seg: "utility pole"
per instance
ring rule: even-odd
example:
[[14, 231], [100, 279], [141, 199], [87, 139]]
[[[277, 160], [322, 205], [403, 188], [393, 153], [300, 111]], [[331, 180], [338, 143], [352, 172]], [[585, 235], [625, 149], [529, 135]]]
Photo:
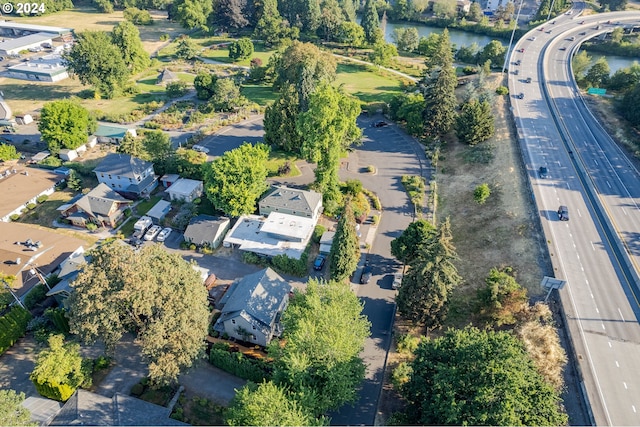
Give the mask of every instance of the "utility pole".
[[4, 285], [5, 287], [13, 297], [18, 304], [24, 309], [26, 309], [26, 308], [22, 302], [17, 296], [13, 290], [9, 285], [4, 279], [0, 279]]

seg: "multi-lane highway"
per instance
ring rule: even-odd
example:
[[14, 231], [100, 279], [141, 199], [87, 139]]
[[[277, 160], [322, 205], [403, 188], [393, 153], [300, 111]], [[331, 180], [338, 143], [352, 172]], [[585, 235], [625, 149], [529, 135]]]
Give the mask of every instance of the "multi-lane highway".
[[[581, 42], [618, 26], [640, 25], [640, 14], [627, 12], [582, 16], [583, 3], [576, 3], [570, 14], [560, 16], [532, 31], [519, 41], [511, 54], [509, 86], [512, 97], [513, 111], [534, 194], [552, 258], [556, 277], [567, 281], [561, 297], [575, 349], [578, 366], [584, 379], [583, 384], [595, 423], [613, 425], [640, 425], [640, 341], [638, 271], [640, 252], [637, 241], [640, 230], [640, 174], [588, 111], [571, 77], [570, 58]], [[569, 207], [570, 221], [560, 221], [556, 211], [561, 204]], [[549, 177], [541, 178], [537, 172], [540, 166], [547, 167]]]

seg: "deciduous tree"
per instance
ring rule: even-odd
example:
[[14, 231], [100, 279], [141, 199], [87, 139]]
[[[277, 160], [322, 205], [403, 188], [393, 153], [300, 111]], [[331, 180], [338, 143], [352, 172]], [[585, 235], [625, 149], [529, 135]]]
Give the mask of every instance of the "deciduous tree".
[[505, 324], [514, 324], [517, 320], [517, 314], [527, 308], [527, 292], [516, 280], [512, 273], [512, 268], [507, 268], [501, 269], [493, 268], [489, 271], [489, 275], [485, 280], [485, 287], [478, 290], [478, 300], [480, 313], [497, 326], [501, 326]]
[[196, 95], [198, 99], [203, 100], [209, 100], [215, 92], [215, 85], [217, 80], [217, 76], [210, 71], [206, 70], [198, 73], [194, 80], [194, 86], [196, 90]]
[[340, 153], [352, 144], [360, 141], [361, 131], [356, 122], [360, 109], [359, 101], [348, 95], [341, 89], [337, 89], [328, 84], [322, 84], [310, 97], [308, 110], [300, 114], [296, 125], [298, 131], [303, 138], [302, 153], [307, 160], [317, 163], [315, 174], [316, 179], [315, 184], [319, 191], [323, 194], [323, 198], [328, 209], [331, 209], [331, 204], [340, 203], [340, 194], [338, 173]]
[[140, 37], [139, 31], [131, 21], [122, 21], [113, 28], [112, 37], [113, 44], [117, 46], [121, 52], [122, 58], [129, 69], [134, 73], [140, 72], [148, 67], [150, 63], [149, 55], [144, 50]]
[[331, 276], [332, 280], [343, 281], [352, 275], [356, 269], [360, 258], [359, 242], [356, 230], [356, 223], [353, 211], [349, 200], [346, 201], [342, 215], [339, 220], [336, 230], [336, 234], [329, 254], [329, 258], [331, 270]]
[[505, 58], [506, 48], [502, 44], [502, 43], [496, 40], [492, 40], [479, 52], [476, 60], [478, 64], [482, 64], [489, 60], [490, 60], [492, 66], [501, 66], [503, 63]]
[[516, 426], [539, 425], [566, 425], [568, 416], [560, 411], [561, 397], [540, 375], [519, 341], [508, 332], [496, 332], [468, 327], [462, 330], [448, 330], [443, 337], [432, 339], [423, 339], [416, 350], [409, 381], [403, 385], [401, 393], [410, 403], [405, 413], [407, 424], [440, 425], [509, 425]]
[[211, 96], [210, 101], [211, 105], [218, 111], [230, 111], [237, 107], [239, 107], [246, 103], [246, 99], [241, 95], [239, 87], [232, 78], [222, 78], [215, 81], [213, 95]]
[[142, 352], [148, 362], [149, 376], [155, 384], [163, 384], [175, 381], [182, 368], [189, 367], [202, 353], [208, 329], [208, 312], [207, 293], [199, 273], [178, 254], [168, 253], [159, 245], [146, 246], [134, 253], [131, 247], [118, 241], [93, 249], [91, 262], [84, 268], [72, 284], [74, 291], [69, 298], [71, 332], [79, 335], [87, 342], [104, 341], [108, 349], [112, 349], [126, 331], [134, 331], [142, 347]]
[[17, 393], [13, 390], [0, 390], [0, 425], [7, 426], [35, 426], [38, 424], [31, 421], [31, 414], [29, 410], [22, 405], [22, 403], [25, 399], [25, 393]]
[[239, 39], [232, 43], [229, 47], [229, 58], [234, 62], [245, 59], [249, 58], [253, 54], [254, 50], [254, 46], [252, 41], [248, 38], [244, 37]]
[[42, 135], [42, 139], [47, 142], [49, 151], [53, 154], [57, 154], [62, 148], [71, 149], [75, 149], [86, 143], [89, 133], [95, 131], [96, 127], [96, 122], [86, 109], [76, 102], [71, 100], [60, 100], [47, 103], [42, 107], [40, 120], [38, 124], [38, 129]]
[[636, 107], [640, 104], [640, 84], [636, 84], [634, 88], [627, 92], [623, 98], [621, 104], [621, 110], [623, 115], [632, 125], [636, 126], [640, 125], [640, 109]]
[[609, 81], [610, 68], [605, 58], [601, 56], [594, 65], [590, 67], [585, 76], [585, 80], [594, 87], [606, 87]]
[[402, 233], [399, 237], [391, 241], [391, 253], [401, 262], [405, 264], [410, 264], [425, 251], [428, 244], [435, 235], [436, 229], [429, 221], [422, 219], [418, 219], [410, 224]]
[[345, 403], [354, 402], [357, 397], [357, 389], [364, 377], [365, 365], [359, 356], [364, 347], [365, 340], [370, 334], [371, 324], [362, 313], [363, 305], [347, 284], [333, 281], [326, 283], [320, 283], [314, 279], [310, 279], [304, 292], [296, 291], [282, 317], [282, 322], [284, 329], [283, 340], [271, 343], [268, 352], [274, 356], [274, 381], [287, 387], [304, 408], [308, 408], [315, 417], [329, 410], [338, 408]]
[[397, 49], [401, 51], [412, 52], [417, 49], [420, 41], [418, 32], [417, 28], [413, 27], [405, 28], [400, 27], [395, 29], [393, 34], [393, 38], [397, 46]]
[[226, 413], [227, 426], [255, 426], [259, 425], [278, 426], [319, 426], [324, 425], [324, 419], [318, 419], [313, 416], [308, 409], [299, 404], [285, 386], [281, 386], [271, 382], [265, 382], [258, 385], [251, 382], [237, 391]]
[[20, 158], [20, 154], [17, 151], [15, 146], [14, 145], [6, 144], [2, 144], [4, 145], [0, 145], [0, 161], [5, 161], [12, 160]]
[[207, 23], [208, 18], [213, 10], [213, 3], [209, 0], [176, 0], [172, 6], [172, 18], [178, 21], [181, 25], [187, 29], [200, 29], [207, 32], [209, 29]]
[[280, 14], [277, 8], [277, 0], [263, 0], [261, 9], [258, 12], [259, 18], [254, 30], [254, 38], [264, 41], [268, 46], [272, 46], [278, 44], [285, 38], [297, 39], [299, 32], [297, 28], [291, 28], [288, 23]]
[[130, 72], [119, 48], [113, 44], [111, 38], [105, 31], [85, 31], [77, 35], [76, 41], [71, 49], [63, 55], [69, 70], [74, 75], [85, 85], [92, 85], [98, 94], [107, 98], [112, 98], [120, 92], [129, 78]]
[[378, 41], [373, 47], [373, 52], [369, 53], [369, 58], [371, 62], [377, 65], [384, 66], [390, 66], [392, 58], [398, 55], [397, 50], [395, 45], [382, 41]]
[[342, 9], [336, 0], [322, 0], [321, 5], [321, 12], [319, 22], [318, 33], [321, 38], [325, 40], [332, 41], [336, 40], [340, 26], [345, 20]]
[[246, 27], [249, 23], [248, 17], [247, 16], [249, 11], [247, 0], [216, 0], [214, 13], [210, 15], [212, 17], [215, 24], [226, 30], [235, 29], [235, 30]]
[[365, 40], [365, 36], [363, 28], [355, 22], [349, 22], [344, 22], [339, 26], [337, 37], [336, 36], [337, 41], [351, 47], [358, 47], [362, 46]]
[[261, 196], [268, 187], [266, 181], [267, 173], [266, 164], [269, 154], [269, 147], [264, 144], [253, 145], [246, 143], [233, 150], [228, 151], [222, 156], [207, 164], [204, 170], [205, 190], [207, 196], [216, 209], [220, 210], [233, 217], [237, 217], [244, 214], [250, 214], [255, 211], [257, 199]]

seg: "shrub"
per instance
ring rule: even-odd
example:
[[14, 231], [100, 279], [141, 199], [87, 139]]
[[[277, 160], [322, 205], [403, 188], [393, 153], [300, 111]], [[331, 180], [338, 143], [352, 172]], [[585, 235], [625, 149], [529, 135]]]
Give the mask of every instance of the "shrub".
[[182, 96], [187, 93], [187, 84], [182, 81], [174, 81], [176, 82], [171, 82], [166, 85], [166, 95], [170, 98], [177, 98]]
[[66, 310], [62, 308], [50, 308], [45, 311], [45, 317], [56, 327], [57, 331], [65, 335], [68, 335], [70, 331], [69, 323], [66, 314]]
[[345, 192], [355, 197], [356, 196], [361, 193], [363, 188], [362, 183], [360, 180], [354, 179], [352, 180], [347, 180], [345, 186]]
[[371, 219], [372, 224], [376, 225], [378, 224], [380, 220], [380, 216], [378, 215], [373, 215]]
[[469, 75], [477, 73], [477, 69], [474, 67], [469, 66], [465, 66], [462, 70], [462, 71], [465, 75]]
[[24, 303], [27, 309], [31, 310], [38, 304], [46, 299], [46, 294], [47, 290], [45, 286], [41, 284], [38, 284], [29, 292], [25, 298]]
[[94, 231], [99, 227], [94, 223], [89, 222], [89, 223], [86, 224], [86, 229], [90, 231]]
[[401, 388], [403, 384], [409, 381], [411, 375], [413, 371], [411, 365], [405, 362], [401, 362], [393, 371], [392, 376], [392, 383], [397, 390]]
[[507, 95], [509, 92], [508, 88], [504, 86], [500, 86], [496, 88], [496, 94], [501, 95]]
[[379, 198], [371, 191], [366, 189], [361, 190], [369, 199], [372, 205], [375, 210], [381, 210], [382, 208]]
[[163, 34], [161, 34], [159, 38], [161, 41], [165, 41], [169, 40], [170, 37], [169, 34], [165, 33]]
[[131, 389], [131, 390], [130, 394], [136, 397], [137, 397], [141, 396], [144, 391], [144, 387], [142, 384], [138, 383], [136, 383]]
[[232, 61], [236, 61], [241, 60], [248, 58], [253, 54], [254, 50], [254, 46], [251, 40], [247, 38], [241, 38], [229, 45], [229, 57]]
[[30, 203], [26, 205], [26, 206], [28, 210], [32, 210], [36, 208], [37, 204], [35, 203]]
[[367, 165], [367, 172], [370, 173], [374, 173], [376, 169], [375, 168], [373, 165], [369, 165], [368, 167]]
[[418, 337], [408, 334], [403, 334], [397, 337], [397, 349], [399, 353], [409, 354], [414, 352], [417, 348], [420, 341]]
[[37, 197], [36, 202], [39, 204], [44, 203], [48, 198], [48, 196], [46, 195], [42, 195]]
[[239, 377], [256, 383], [260, 383], [271, 378], [270, 370], [266, 362], [254, 360], [250, 359], [239, 352], [230, 352], [224, 349], [213, 347], [211, 350], [209, 360], [211, 364], [223, 370]]
[[10, 217], [11, 221], [17, 221], [20, 217], [20, 215], [18, 214], [12, 214]]
[[489, 184], [484, 183], [480, 185], [474, 190], [474, 200], [479, 204], [484, 204], [490, 195], [490, 189], [488, 185]]
[[47, 166], [55, 168], [56, 167], [60, 167], [62, 164], [62, 160], [57, 157], [53, 156], [50, 156], [38, 163], [41, 165]]
[[326, 231], [325, 227], [321, 225], [316, 225], [314, 229], [314, 231], [312, 235], [312, 242], [317, 243], [319, 243], [322, 236]]
[[106, 369], [110, 366], [111, 362], [110, 358], [106, 356], [99, 356], [98, 358], [94, 360], [94, 370], [99, 371], [97, 370], [102, 370]]

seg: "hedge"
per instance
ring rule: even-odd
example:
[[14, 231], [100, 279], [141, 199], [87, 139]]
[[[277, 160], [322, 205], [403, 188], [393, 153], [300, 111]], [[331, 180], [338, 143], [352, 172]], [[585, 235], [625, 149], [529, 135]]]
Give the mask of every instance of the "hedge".
[[239, 352], [230, 352], [217, 344], [211, 350], [209, 360], [211, 364], [227, 372], [244, 379], [257, 383], [261, 383], [265, 380], [270, 380], [271, 375], [268, 367], [264, 361], [256, 361], [248, 358]]
[[0, 355], [10, 348], [20, 337], [24, 336], [28, 324], [32, 317], [28, 311], [19, 306], [15, 306], [5, 315], [0, 318]]
[[40, 383], [36, 381], [33, 381], [37, 392], [42, 396], [55, 400], [63, 402], [67, 401], [73, 394], [76, 389], [66, 384], [61, 384], [48, 382]]

